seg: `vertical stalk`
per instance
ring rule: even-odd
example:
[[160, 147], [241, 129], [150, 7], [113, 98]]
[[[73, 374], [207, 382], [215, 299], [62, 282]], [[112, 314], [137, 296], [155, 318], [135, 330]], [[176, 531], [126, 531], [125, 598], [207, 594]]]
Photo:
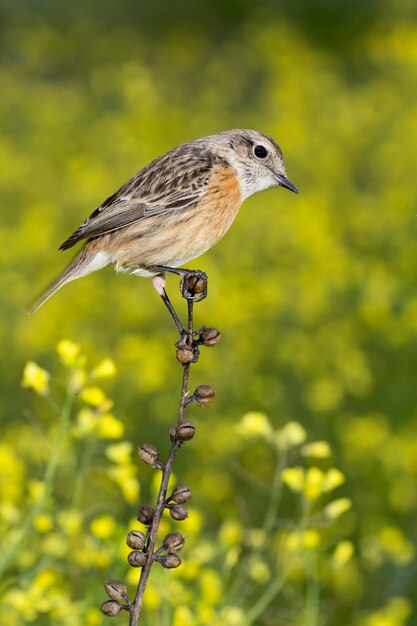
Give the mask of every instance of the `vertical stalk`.
[[[142, 608], [144, 595], [146, 587], [154, 560], [153, 556], [155, 551], [155, 547], [159, 525], [164, 510], [167, 497], [167, 490], [172, 471], [173, 464], [180, 445], [180, 441], [174, 440], [167, 460], [162, 471], [162, 476], [161, 483], [158, 494], [156, 507], [150, 527], [146, 547], [146, 551], [148, 555], [146, 563], [142, 569], [135, 597], [130, 610], [130, 615], [129, 626], [137, 626]], [[183, 364], [183, 372], [179, 407], [177, 425], [184, 421], [187, 402], [187, 393], [190, 368], [190, 363]], [[188, 319], [186, 344], [192, 347], [193, 333], [193, 300], [187, 300], [188, 306]]]

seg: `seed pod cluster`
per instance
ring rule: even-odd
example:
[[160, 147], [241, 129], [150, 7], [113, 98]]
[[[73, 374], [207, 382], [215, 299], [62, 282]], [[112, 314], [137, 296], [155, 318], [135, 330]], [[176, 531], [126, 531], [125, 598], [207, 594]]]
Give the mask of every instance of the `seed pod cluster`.
[[188, 486], [184, 485], [177, 485], [172, 492], [170, 499], [177, 504], [183, 504], [190, 499], [192, 494], [191, 490]]
[[195, 434], [195, 426], [192, 422], [188, 421], [184, 421], [177, 426], [175, 430], [175, 439], [181, 443], [191, 440]]
[[186, 344], [184, 344], [177, 348], [176, 357], [179, 362], [184, 365], [188, 364], [194, 361], [196, 355], [196, 351], [194, 347]]
[[188, 518], [188, 512], [186, 508], [183, 504], [176, 504], [172, 505], [172, 504], [168, 506], [170, 513], [171, 518], [177, 521], [182, 521]]
[[127, 589], [125, 584], [118, 580], [112, 579], [106, 581], [104, 585], [106, 593], [111, 599], [119, 601], [126, 599], [127, 595]]
[[112, 600], [108, 600], [103, 603], [100, 608], [101, 611], [104, 615], [112, 617], [115, 616], [122, 610], [123, 606], [119, 603], [116, 601]]
[[178, 532], [171, 532], [166, 535], [163, 541], [163, 547], [167, 552], [171, 553], [175, 553], [179, 551], [183, 548], [185, 541], [184, 537]]
[[164, 470], [164, 465], [159, 457], [159, 453], [157, 448], [151, 444], [142, 444], [138, 449], [138, 456], [140, 460], [149, 465], [157, 469]]
[[127, 589], [124, 583], [115, 579], [110, 579], [105, 582], [104, 587], [107, 594], [111, 599], [106, 601], [101, 605], [100, 609], [103, 614], [110, 617], [116, 616], [123, 609], [129, 610], [131, 604], [127, 595]]
[[164, 568], [169, 569], [173, 569], [179, 567], [180, 564], [181, 566], [181, 560], [179, 556], [177, 554], [173, 553], [168, 553], [168, 554], [160, 556], [158, 560]]
[[207, 405], [210, 401], [214, 399], [215, 395], [214, 388], [206, 384], [202, 384], [197, 387], [192, 395], [188, 400], [187, 404], [194, 403], [200, 405], [198, 406], [203, 406]]
[[146, 534], [141, 531], [137, 530], [133, 530], [128, 533], [126, 540], [127, 545], [134, 550], [141, 550], [144, 548], [146, 540]]
[[138, 521], [146, 525], [150, 525], [152, 521], [155, 511], [155, 510], [152, 506], [148, 505], [143, 505], [139, 510], [137, 518]]
[[188, 292], [192, 295], [197, 295], [202, 294], [206, 291], [207, 287], [207, 283], [208, 283], [206, 274], [201, 273], [201, 275], [196, 273], [188, 277], [186, 285]]
[[148, 556], [146, 553], [138, 551], [134, 551], [130, 552], [127, 558], [129, 563], [132, 567], [137, 567], [135, 568], [143, 567], [146, 563]]
[[221, 337], [221, 333], [218, 329], [214, 328], [209, 328], [203, 327], [200, 334], [198, 338], [198, 342], [202, 345], [208, 347], [212, 347], [216, 345], [220, 341]]

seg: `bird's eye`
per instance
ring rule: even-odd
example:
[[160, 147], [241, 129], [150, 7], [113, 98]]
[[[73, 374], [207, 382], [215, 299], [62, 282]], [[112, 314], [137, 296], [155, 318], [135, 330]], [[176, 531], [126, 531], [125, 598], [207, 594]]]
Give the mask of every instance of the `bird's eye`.
[[266, 157], [268, 153], [266, 149], [263, 145], [256, 145], [254, 148], [254, 155], [258, 158], [262, 159], [266, 158]]

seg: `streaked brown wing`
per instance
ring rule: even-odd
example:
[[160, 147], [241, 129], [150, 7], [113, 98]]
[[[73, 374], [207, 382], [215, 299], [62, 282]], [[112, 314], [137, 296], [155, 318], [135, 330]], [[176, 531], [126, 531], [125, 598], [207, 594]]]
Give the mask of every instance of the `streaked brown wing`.
[[109, 233], [127, 226], [140, 219], [187, 209], [195, 206], [207, 187], [213, 163], [213, 156], [200, 150], [196, 159], [195, 149], [192, 143], [185, 144], [158, 158], [141, 170], [91, 214], [75, 232], [60, 246], [60, 250], [68, 249], [80, 241]]

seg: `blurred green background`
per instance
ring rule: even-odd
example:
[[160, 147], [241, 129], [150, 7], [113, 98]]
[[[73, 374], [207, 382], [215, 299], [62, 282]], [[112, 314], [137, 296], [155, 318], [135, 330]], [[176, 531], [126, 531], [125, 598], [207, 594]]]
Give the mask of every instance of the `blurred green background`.
[[[246, 200], [233, 227], [220, 244], [193, 264], [209, 273], [209, 298], [196, 308], [196, 323], [221, 328], [223, 340], [214, 350], [206, 350], [192, 373], [192, 384], [211, 383], [217, 391], [216, 403], [194, 417], [199, 425], [196, 439], [179, 457], [175, 474], [192, 488], [201, 541], [212, 542], [221, 524], [238, 518], [244, 528], [259, 526], [263, 500], [259, 491], [244, 480], [247, 474], [270, 485], [275, 460], [262, 441], [240, 441], [235, 426], [249, 410], [264, 413], [275, 431], [291, 420], [302, 423], [311, 441], [328, 441], [334, 456], [314, 462], [321, 468], [336, 465], [347, 479], [339, 494], [352, 500], [352, 507], [338, 522], [334, 535], [354, 546], [354, 554], [338, 579], [325, 573], [336, 538], [319, 539], [314, 579], [320, 588], [317, 614], [303, 610], [307, 575], [296, 571], [256, 623], [268, 625], [307, 624], [394, 626], [417, 623], [416, 602], [417, 419], [416, 406], [417, 331], [416, 164], [417, 124], [417, 6], [412, 0], [314, 1], [215, 0], [209, 3], [92, 0], [92, 2], [14, 2], [0, 3], [0, 137], [1, 377], [2, 537], [8, 545], [30, 509], [28, 490], [35, 480], [42, 483], [56, 421], [53, 407], [19, 386], [25, 361], [34, 360], [59, 379], [65, 377], [54, 350], [61, 338], [79, 343], [91, 367], [107, 356], [117, 364], [117, 377], [102, 385], [115, 401], [115, 414], [125, 425], [124, 441], [154, 443], [167, 453], [167, 431], [175, 418], [181, 372], [174, 355], [175, 330], [149, 281], [104, 270], [66, 286], [32, 319], [24, 308], [72, 257], [55, 249], [108, 196], [149, 160], [182, 142], [229, 128], [255, 128], [274, 136], [284, 151], [289, 179], [301, 190], [298, 196], [274, 189]], [[27, 533], [3, 580], [3, 624], [102, 624], [100, 614], [90, 609], [101, 601], [101, 580], [115, 575], [121, 555], [92, 564], [71, 561], [68, 550], [57, 556], [44, 541], [51, 528], [41, 524]], [[116, 488], [91, 474], [76, 505], [86, 534], [96, 516], [111, 513], [122, 538], [136, 505], [124, 500]], [[47, 509], [56, 536], [60, 511], [66, 510], [79, 460], [91, 444], [68, 441]], [[189, 600], [162, 611], [158, 601], [148, 608], [152, 623], [174, 623], [214, 624], [226, 602], [226, 583], [221, 578], [214, 612], [199, 610], [191, 589]], [[47, 567], [63, 575], [54, 588], [66, 588], [60, 608], [31, 599], [31, 611], [21, 609], [36, 578]], [[141, 482], [141, 502], [148, 497], [151, 472], [133, 462]], [[284, 492], [285, 518], [296, 519], [299, 512], [290, 492]], [[176, 306], [182, 307], [175, 278], [167, 284]], [[229, 625], [245, 623], [236, 611], [223, 618]], [[99, 441], [96, 463], [106, 463]]]

